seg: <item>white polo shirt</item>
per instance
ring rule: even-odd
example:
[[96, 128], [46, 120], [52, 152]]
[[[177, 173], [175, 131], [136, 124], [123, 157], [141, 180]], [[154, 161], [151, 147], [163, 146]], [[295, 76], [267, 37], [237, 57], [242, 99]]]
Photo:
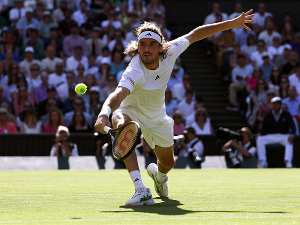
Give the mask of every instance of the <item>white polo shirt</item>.
[[171, 46], [168, 52], [168, 56], [164, 59], [159, 61], [159, 67], [155, 70], [150, 70], [146, 68], [141, 60], [139, 55], [136, 55], [131, 61], [129, 65], [124, 72], [121, 80], [118, 86], [124, 87], [130, 90], [130, 94], [123, 101], [119, 109], [127, 108], [139, 115], [158, 123], [164, 121], [166, 116], [165, 103], [165, 91], [175, 62], [177, 58], [189, 45], [189, 41], [185, 38], [181, 37], [170, 42]]

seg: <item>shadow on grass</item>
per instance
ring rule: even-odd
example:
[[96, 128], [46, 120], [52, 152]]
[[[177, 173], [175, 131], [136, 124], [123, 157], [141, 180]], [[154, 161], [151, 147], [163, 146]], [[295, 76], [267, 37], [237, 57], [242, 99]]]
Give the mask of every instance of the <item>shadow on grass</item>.
[[123, 205], [119, 208], [126, 209], [132, 209], [132, 211], [102, 211], [103, 212], [124, 213], [129, 212], [127, 213], [135, 212], [150, 213], [162, 215], [183, 215], [193, 213], [276, 213], [281, 214], [290, 213], [288, 212], [281, 211], [271, 212], [266, 212], [268, 211], [260, 212], [251, 211], [227, 210], [203, 210], [199, 211], [195, 210], [187, 210], [179, 208], [178, 206], [184, 205], [177, 200], [166, 198], [162, 198], [158, 197], [154, 199], [160, 199], [163, 201], [159, 203], [156, 203], [152, 206], [142, 206], [128, 207]]

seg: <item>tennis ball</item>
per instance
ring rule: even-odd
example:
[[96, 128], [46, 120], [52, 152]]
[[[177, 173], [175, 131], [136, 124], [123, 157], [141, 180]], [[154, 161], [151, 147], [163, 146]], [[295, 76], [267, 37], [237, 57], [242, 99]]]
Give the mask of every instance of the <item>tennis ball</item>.
[[75, 92], [78, 94], [84, 94], [86, 92], [87, 88], [88, 87], [84, 84], [82, 83], [78, 83], [80, 84], [77, 84], [75, 88]]

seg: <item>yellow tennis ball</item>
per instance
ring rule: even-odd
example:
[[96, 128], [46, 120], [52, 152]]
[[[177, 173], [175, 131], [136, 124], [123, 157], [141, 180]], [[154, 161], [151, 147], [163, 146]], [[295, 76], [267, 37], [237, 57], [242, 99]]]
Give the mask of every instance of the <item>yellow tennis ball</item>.
[[87, 88], [88, 87], [84, 84], [82, 83], [78, 83], [80, 84], [77, 84], [75, 88], [75, 92], [78, 94], [84, 94], [86, 92]]

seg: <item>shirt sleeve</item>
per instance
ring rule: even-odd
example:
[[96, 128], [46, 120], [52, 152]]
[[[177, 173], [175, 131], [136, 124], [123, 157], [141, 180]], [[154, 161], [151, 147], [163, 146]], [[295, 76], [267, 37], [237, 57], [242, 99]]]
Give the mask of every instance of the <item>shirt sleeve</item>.
[[251, 155], [251, 156], [255, 156], [256, 152], [256, 148], [255, 147], [251, 147], [248, 151]]
[[183, 52], [186, 50], [189, 45], [189, 40], [183, 37], [180, 37], [174, 40], [169, 42], [169, 43], [171, 46], [169, 50], [170, 55], [171, 55], [176, 58]]
[[72, 150], [72, 156], [76, 156], [75, 157], [79, 156], [78, 151], [77, 145], [75, 143], [74, 146]]
[[127, 88], [130, 92], [131, 93], [137, 85], [141, 82], [142, 78], [143, 71], [139, 71], [139, 70], [134, 68], [130, 65], [129, 65], [124, 72], [120, 81], [118, 85], [118, 86]]

